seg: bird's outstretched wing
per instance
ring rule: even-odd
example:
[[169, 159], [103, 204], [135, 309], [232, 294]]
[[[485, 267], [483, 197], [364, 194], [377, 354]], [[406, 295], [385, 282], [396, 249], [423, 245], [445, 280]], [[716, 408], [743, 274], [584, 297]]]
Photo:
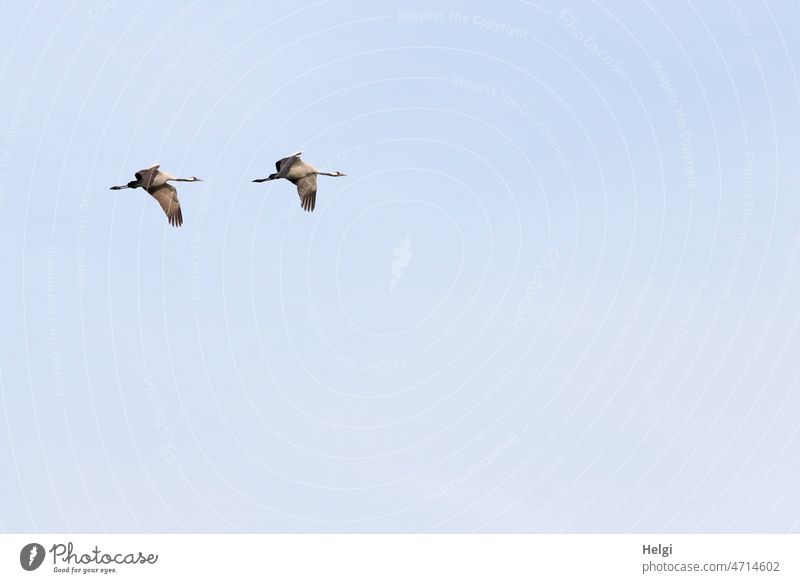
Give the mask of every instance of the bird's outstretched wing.
[[278, 160], [275, 164], [278, 177], [283, 177], [283, 176], [295, 162], [299, 160], [299, 156], [300, 152], [289, 156]]
[[275, 163], [276, 167], [276, 171], [280, 172], [281, 169], [285, 164], [287, 167], [290, 166], [293, 161], [299, 158], [300, 155], [302, 155], [302, 150], [294, 153], [279, 160]]
[[155, 165], [139, 171], [135, 173], [136, 179], [140, 181], [143, 188], [149, 190], [154, 178], [158, 172], [160, 165], [156, 163]]
[[309, 212], [313, 211], [315, 207], [316, 194], [317, 190], [317, 182], [316, 175], [312, 174], [301, 179], [296, 182], [297, 190], [299, 195], [302, 208]]
[[176, 227], [181, 226], [183, 221], [180, 205], [175, 188], [166, 183], [155, 188], [147, 190], [159, 203], [167, 216], [169, 223]]

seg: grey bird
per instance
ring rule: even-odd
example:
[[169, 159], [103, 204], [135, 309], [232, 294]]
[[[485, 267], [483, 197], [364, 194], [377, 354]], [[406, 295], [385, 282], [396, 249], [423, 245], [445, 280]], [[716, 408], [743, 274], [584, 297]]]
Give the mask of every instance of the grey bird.
[[297, 152], [276, 162], [276, 172], [267, 177], [253, 180], [258, 183], [273, 180], [284, 178], [296, 185], [302, 208], [310, 213], [315, 207], [317, 188], [317, 175], [338, 177], [347, 175], [338, 171], [330, 172], [322, 171], [310, 164], [300, 159], [301, 152]]
[[167, 172], [159, 170], [160, 164], [156, 164], [135, 173], [135, 180], [123, 185], [109, 187], [113, 190], [142, 187], [158, 201], [165, 213], [170, 224], [176, 227], [181, 226], [183, 221], [180, 205], [177, 195], [177, 190], [167, 182], [173, 181], [188, 182], [197, 182], [202, 180], [196, 177], [179, 178]]

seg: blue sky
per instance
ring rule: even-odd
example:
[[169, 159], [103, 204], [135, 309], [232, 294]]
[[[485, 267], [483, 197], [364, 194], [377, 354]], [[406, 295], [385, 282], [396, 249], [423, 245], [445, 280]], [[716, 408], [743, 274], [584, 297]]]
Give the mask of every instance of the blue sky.
[[[800, 8], [796, 3], [508, 2], [274, 2], [134, 4], [108, 0], [50, 5], [9, 0], [0, 9], [0, 246], [4, 274], [0, 353], [0, 530], [11, 532], [797, 532], [800, 501], [797, 349], [800, 174], [797, 170], [800, 86], [793, 55], [800, 54]], [[185, 225], [174, 230], [145, 191], [108, 191], [155, 161], [178, 176], [197, 175], [205, 182], [178, 185]], [[304, 213], [289, 182], [251, 183], [271, 172], [275, 160], [299, 149], [317, 167], [348, 173], [346, 178], [320, 178], [316, 212]]]

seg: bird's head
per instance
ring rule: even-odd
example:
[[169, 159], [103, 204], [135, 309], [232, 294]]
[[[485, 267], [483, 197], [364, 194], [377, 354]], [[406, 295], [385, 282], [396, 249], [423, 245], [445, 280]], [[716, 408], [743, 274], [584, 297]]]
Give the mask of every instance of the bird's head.
[[198, 182], [203, 180], [195, 176], [192, 176], [187, 179], [187, 180], [191, 182]]
[[334, 171], [332, 174], [335, 176], [346, 176], [346, 174], [339, 171]]

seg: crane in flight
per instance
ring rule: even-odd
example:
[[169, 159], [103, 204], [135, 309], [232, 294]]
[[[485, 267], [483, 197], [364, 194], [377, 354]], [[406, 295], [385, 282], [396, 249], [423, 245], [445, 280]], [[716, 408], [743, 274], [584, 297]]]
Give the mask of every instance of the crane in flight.
[[181, 209], [176, 188], [169, 184], [169, 182], [197, 182], [202, 180], [194, 176], [186, 178], [179, 178], [167, 172], [159, 170], [160, 164], [156, 164], [135, 173], [136, 180], [129, 182], [125, 185], [111, 186], [112, 190], [140, 187], [144, 189], [157, 200], [164, 211], [170, 224], [176, 227], [181, 226], [183, 221]]
[[276, 162], [276, 172], [267, 177], [253, 180], [258, 183], [273, 180], [284, 178], [296, 185], [302, 208], [310, 213], [315, 207], [317, 188], [317, 175], [338, 177], [347, 175], [338, 171], [329, 172], [323, 171], [300, 159], [301, 152], [297, 152]]

